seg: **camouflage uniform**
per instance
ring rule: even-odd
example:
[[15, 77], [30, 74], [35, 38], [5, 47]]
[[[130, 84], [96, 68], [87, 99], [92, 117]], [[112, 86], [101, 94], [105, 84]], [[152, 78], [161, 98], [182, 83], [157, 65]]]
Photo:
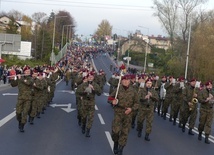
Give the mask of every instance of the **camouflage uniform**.
[[16, 117], [19, 123], [19, 128], [22, 133], [24, 130], [24, 125], [25, 125], [27, 121], [27, 117], [29, 112], [32, 100], [32, 88], [33, 82], [31, 77], [29, 76], [25, 76], [23, 77], [19, 78], [21, 79], [13, 80], [11, 82], [11, 86], [18, 86], [18, 92], [19, 90], [18, 97], [18, 101], [16, 105]]
[[198, 108], [197, 102], [190, 110], [190, 107], [188, 103], [191, 102], [192, 102], [193, 96], [195, 92], [197, 95], [198, 89], [194, 87], [193, 88], [190, 84], [186, 86], [185, 89], [184, 88], [182, 92], [183, 96], [183, 101], [181, 109], [182, 120], [181, 124], [182, 122], [182, 131], [185, 132], [185, 126], [188, 120], [189, 117], [189, 134], [192, 135], [193, 135], [192, 130], [194, 127], [197, 116], [197, 106]]
[[[128, 134], [130, 130], [132, 118], [132, 113], [128, 114], [129, 115], [125, 114], [126, 108], [131, 108], [133, 112], [133, 110], [137, 110], [139, 102], [137, 93], [133, 88], [133, 87], [124, 88], [124, 86], [120, 85], [117, 98], [118, 100], [118, 105], [116, 106], [114, 106], [114, 118], [112, 124], [112, 140], [116, 143], [118, 142], [120, 146], [125, 146], [127, 142]], [[115, 96], [116, 92], [116, 90], [114, 90], [114, 92], [109, 96]]]
[[68, 85], [69, 81], [71, 78], [71, 73], [69, 69], [65, 72], [65, 77], [66, 87]]
[[211, 133], [211, 128], [213, 120], [214, 113], [213, 108], [213, 102], [206, 102], [206, 100], [209, 96], [209, 94], [212, 94], [214, 97], [214, 93], [207, 89], [203, 89], [203, 90], [199, 92], [198, 97], [199, 103], [201, 103], [200, 110], [199, 123], [198, 127], [199, 135], [198, 139], [201, 140], [202, 132], [203, 130], [205, 133], [205, 143], [207, 143], [209, 144], [208, 138]]
[[33, 82], [33, 96], [31, 108], [30, 117], [30, 124], [33, 124], [33, 121], [37, 113], [37, 110], [40, 103], [41, 102], [40, 97], [42, 96], [44, 87], [42, 83], [42, 81], [37, 78], [35, 78]]
[[[148, 89], [149, 88], [142, 88], [139, 93], [139, 97], [140, 103], [138, 111], [137, 124], [138, 136], [141, 137], [141, 134], [143, 127], [144, 120], [146, 119], [146, 135], [149, 135], [151, 132], [152, 128], [152, 124], [154, 116], [154, 105], [158, 100], [158, 95], [156, 91], [152, 88]], [[152, 96], [151, 95], [150, 99], [145, 99], [145, 97], [148, 93], [148, 91], [151, 92]]]
[[[91, 93], [88, 93], [85, 91], [89, 84], [88, 82], [84, 83], [81, 84], [76, 91], [76, 93], [83, 97], [82, 98], [81, 104], [82, 103], [81, 107], [82, 121], [82, 131], [83, 135], [85, 132], [85, 127], [89, 133], [94, 119], [95, 105], [95, 95], [101, 96], [101, 90], [98, 84], [96, 84], [93, 80], [91, 84], [94, 88]], [[87, 138], [89, 135], [87, 136], [86, 134]]]
[[52, 101], [54, 97], [54, 94], [56, 86], [56, 82], [58, 78], [59, 74], [57, 73], [52, 73], [50, 76], [51, 85], [50, 86], [50, 92], [49, 101]]
[[[168, 111], [169, 106], [172, 105], [173, 100], [173, 94], [174, 96], [173, 91], [173, 84], [172, 84], [169, 82], [167, 82], [164, 86], [165, 90], [166, 88], [166, 92], [165, 101], [163, 103], [163, 109], [162, 107], [163, 111], [162, 110], [163, 114], [163, 119], [166, 120], [166, 115]], [[172, 113], [172, 106], [171, 107], [170, 116], [170, 122], [173, 114]]]
[[[172, 105], [173, 109], [172, 108], [173, 112], [173, 125], [176, 125], [176, 120], [180, 111], [181, 106], [183, 101], [183, 96], [182, 91], [184, 88], [183, 89], [180, 87], [180, 83], [178, 83], [174, 86], [173, 90], [174, 96], [173, 101], [174, 99], [173, 103], [173, 107]], [[181, 125], [182, 120], [182, 116], [180, 113], [179, 118], [179, 128]]]

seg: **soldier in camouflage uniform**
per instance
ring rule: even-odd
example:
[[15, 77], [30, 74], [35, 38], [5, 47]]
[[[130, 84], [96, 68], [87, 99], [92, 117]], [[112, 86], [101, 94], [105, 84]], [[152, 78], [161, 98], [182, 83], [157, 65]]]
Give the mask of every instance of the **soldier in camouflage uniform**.
[[33, 96], [31, 108], [29, 116], [29, 120], [30, 124], [34, 124], [33, 121], [37, 113], [37, 109], [39, 105], [40, 101], [40, 97], [41, 97], [43, 93], [43, 89], [44, 89], [41, 81], [38, 77], [37, 79], [37, 74], [39, 73], [34, 73], [33, 76]]
[[68, 68], [65, 72], [65, 76], [64, 76], [66, 84], [66, 87], [68, 85], [69, 81], [71, 78], [71, 70]]
[[146, 118], [146, 130], [145, 139], [146, 141], [150, 141], [149, 135], [151, 132], [152, 128], [152, 124], [154, 116], [154, 105], [158, 100], [158, 95], [156, 91], [152, 87], [152, 79], [147, 79], [145, 83], [145, 88], [141, 89], [139, 93], [139, 100], [140, 102], [138, 110], [137, 123], [138, 137], [141, 137], [143, 126], [144, 121]]
[[[43, 115], [44, 113], [44, 109], [45, 111], [48, 103], [48, 85], [49, 87], [48, 81], [44, 76], [43, 78], [43, 73], [40, 73], [39, 76], [40, 81], [41, 80], [43, 87], [43, 92], [40, 98], [41, 102], [41, 105], [38, 109], [38, 114], [42, 113]], [[44, 74], [45, 76], [45, 73]]]
[[75, 66], [72, 70], [71, 75], [71, 90], [74, 91], [77, 86], [75, 83], [75, 78], [76, 78], [78, 74], [77, 69]]
[[[169, 76], [169, 81], [165, 83], [167, 84], [164, 85], [165, 90], [166, 88], [166, 92], [165, 101], [163, 102], [163, 106], [162, 111], [163, 109], [162, 113], [163, 111], [163, 119], [166, 120], [166, 115], [168, 111], [169, 106], [171, 106], [173, 101], [174, 94], [173, 93], [173, 87], [175, 83], [174, 82], [175, 79], [171, 76], [170, 78]], [[172, 106], [170, 109], [170, 117], [169, 121], [172, 121]]]
[[200, 104], [201, 104], [200, 109], [199, 123], [198, 128], [199, 133], [198, 138], [198, 140], [202, 141], [202, 133], [204, 130], [205, 134], [205, 142], [206, 144], [210, 144], [209, 139], [208, 140], [210, 133], [211, 135], [211, 128], [213, 120], [213, 116], [214, 112], [213, 110], [214, 100], [213, 96], [214, 96], [212, 83], [211, 81], [207, 81], [205, 84], [206, 88], [200, 91], [198, 95], [198, 99]]
[[[176, 125], [176, 120], [180, 111], [180, 108], [182, 104], [183, 100], [183, 96], [182, 91], [185, 87], [184, 80], [185, 80], [184, 77], [181, 77], [178, 79], [178, 83], [176, 83], [173, 89], [174, 96], [173, 101], [174, 99], [173, 103], [173, 107], [172, 105], [173, 109], [172, 109], [173, 111], [173, 125]], [[181, 124], [182, 116], [180, 113], [179, 118], [179, 127], [181, 127]]]
[[112, 124], [112, 139], [114, 142], [114, 146], [113, 150], [115, 154], [122, 155], [123, 149], [127, 142], [128, 136], [129, 131], [130, 131], [132, 119], [132, 112], [133, 110], [137, 110], [139, 102], [138, 97], [136, 90], [133, 89], [133, 87], [130, 87], [130, 76], [128, 75], [126, 75], [122, 77], [122, 83], [119, 88], [118, 95], [119, 96], [115, 97], [117, 90], [113, 90], [115, 91], [110, 95], [108, 99], [111, 100], [114, 107], [114, 118]]
[[[81, 111], [82, 113], [82, 108], [81, 110], [82, 104], [82, 96], [77, 93], [76, 94], [76, 98], [77, 112], [77, 117], [79, 126], [81, 126], [82, 116]], [[87, 77], [88, 76], [85, 76], [82, 78], [79, 77], [79, 79], [82, 79], [81, 84], [79, 81], [77, 87], [77, 90], [79, 86], [83, 83], [88, 82]]]
[[21, 76], [19, 73], [17, 76], [18, 77], [17, 80], [12, 80], [11, 82], [11, 86], [18, 86], [19, 93], [18, 94], [18, 101], [16, 105], [16, 117], [19, 123], [19, 128], [20, 132], [24, 132], [24, 125], [25, 125], [27, 121], [27, 117], [29, 112], [32, 100], [32, 89], [33, 83], [32, 78], [30, 75], [30, 68], [27, 66], [23, 69], [25, 76]]
[[82, 83], [75, 92], [81, 96], [82, 96], [81, 106], [82, 112], [81, 111], [82, 119], [82, 133], [84, 134], [86, 129], [86, 137], [90, 137], [90, 129], [91, 129], [94, 118], [95, 106], [95, 95], [101, 96], [101, 90], [98, 84], [93, 81], [94, 80], [94, 76], [93, 73], [89, 73], [88, 76], [88, 82]]
[[111, 78], [110, 78], [108, 82], [110, 85], [109, 94], [111, 94], [114, 90], [115, 89], [116, 89], [118, 84], [119, 78], [117, 77], [119, 77], [116, 73], [114, 74], [113, 74]]
[[190, 135], [194, 135], [194, 132], [193, 134], [192, 130], [194, 127], [197, 116], [197, 107], [198, 107], [197, 103], [195, 103], [193, 102], [193, 98], [197, 98], [197, 96], [199, 89], [195, 87], [196, 83], [196, 79], [191, 79], [189, 83], [190, 84], [186, 86], [182, 93], [183, 93], [183, 103], [181, 108], [182, 122], [182, 132], [185, 132], [185, 126], [189, 118], [189, 130], [188, 134]]
[[159, 99], [157, 107], [158, 114], [160, 117], [160, 111], [162, 111], [161, 116], [162, 118], [163, 116], [163, 105], [165, 100], [166, 90], [164, 87], [164, 85], [165, 85], [167, 81], [167, 77], [166, 76], [162, 76], [161, 80], [158, 81], [158, 85], [159, 93], [158, 91], [159, 95]]

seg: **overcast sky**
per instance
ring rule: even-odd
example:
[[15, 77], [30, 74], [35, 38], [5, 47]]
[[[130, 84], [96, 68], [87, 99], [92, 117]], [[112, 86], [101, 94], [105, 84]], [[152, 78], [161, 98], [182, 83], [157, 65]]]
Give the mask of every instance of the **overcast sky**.
[[[113, 33], [124, 35], [128, 35], [128, 31], [134, 33], [136, 29], [140, 30], [144, 34], [155, 35], [155, 36], [159, 35], [166, 36], [158, 20], [158, 18], [153, 16], [154, 11], [152, 10], [153, 0], [0, 0], [0, 11], [4, 11], [7, 12], [11, 10], [17, 10], [25, 14], [30, 16], [36, 12], [45, 12], [49, 16], [52, 11], [57, 12], [62, 10], [67, 11], [72, 15], [76, 22], [76, 34], [81, 34], [87, 36], [94, 33], [100, 23], [104, 19], [108, 20], [113, 27]], [[208, 9], [214, 9], [214, 0], [209, 0], [209, 2], [202, 7]], [[145, 28], [140, 28], [139, 26], [143, 26]]]

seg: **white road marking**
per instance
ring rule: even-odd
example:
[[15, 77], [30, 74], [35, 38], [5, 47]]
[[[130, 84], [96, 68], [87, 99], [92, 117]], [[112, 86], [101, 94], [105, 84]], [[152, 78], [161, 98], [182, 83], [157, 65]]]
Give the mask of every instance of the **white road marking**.
[[105, 133], [109, 143], [112, 150], [113, 152], [113, 148], [114, 142], [112, 141], [111, 134], [107, 131], [105, 131]]
[[0, 121], [0, 127], [1, 127], [9, 121], [14, 117], [16, 116], [16, 111], [13, 111], [13, 112], [5, 117], [1, 120]]
[[98, 114], [98, 117], [102, 125], [106, 125], [105, 124], [104, 120], [101, 114]]

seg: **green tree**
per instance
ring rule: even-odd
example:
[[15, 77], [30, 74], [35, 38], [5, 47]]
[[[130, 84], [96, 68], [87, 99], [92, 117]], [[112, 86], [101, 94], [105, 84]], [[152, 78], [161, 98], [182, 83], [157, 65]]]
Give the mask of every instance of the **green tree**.
[[21, 33], [20, 31], [21, 36], [21, 40], [24, 41], [31, 41], [32, 35], [32, 19], [29, 17], [25, 15], [22, 17], [23, 26], [22, 24], [21, 27]]
[[102, 20], [100, 24], [99, 24], [97, 29], [95, 33], [96, 38], [99, 42], [104, 41], [105, 41], [105, 37], [107, 36], [111, 36], [112, 34], [112, 26], [111, 26], [109, 21], [107, 20]]

